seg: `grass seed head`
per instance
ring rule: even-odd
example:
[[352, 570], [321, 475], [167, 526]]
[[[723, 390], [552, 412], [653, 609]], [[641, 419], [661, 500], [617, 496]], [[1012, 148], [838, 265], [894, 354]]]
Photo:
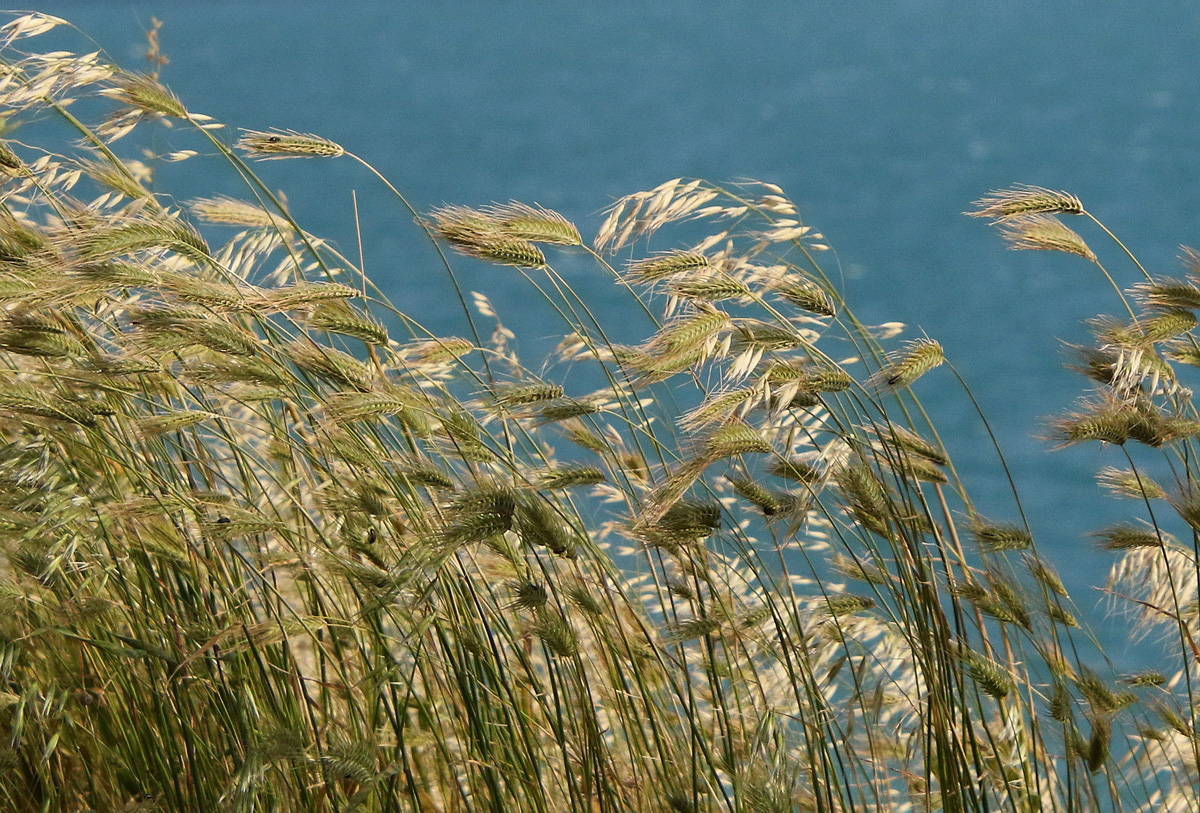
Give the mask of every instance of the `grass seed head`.
[[1038, 214], [1064, 213], [1069, 214], [1083, 214], [1085, 210], [1079, 198], [1066, 192], [1049, 190], [1041, 187], [1025, 185], [1019, 185], [1009, 189], [995, 191], [975, 202], [976, 210], [967, 214], [974, 217], [986, 218], [995, 221], [1003, 221], [1014, 217]]
[[339, 158], [347, 152], [343, 147], [330, 140], [315, 135], [283, 130], [259, 131], [245, 130], [237, 143], [237, 147], [253, 158], [264, 160], [315, 157]]

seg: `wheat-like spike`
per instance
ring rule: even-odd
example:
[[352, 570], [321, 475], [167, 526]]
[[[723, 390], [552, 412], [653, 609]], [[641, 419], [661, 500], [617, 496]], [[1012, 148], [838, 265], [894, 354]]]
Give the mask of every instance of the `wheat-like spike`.
[[1032, 535], [1024, 528], [1018, 525], [990, 523], [981, 518], [976, 518], [971, 522], [970, 529], [981, 549], [987, 552], [997, 552], [1028, 549], [1032, 544]]
[[1067, 192], [1049, 190], [1042, 187], [1027, 185], [1019, 185], [1009, 189], [993, 191], [983, 198], [974, 202], [977, 210], [965, 213], [971, 216], [991, 219], [998, 222], [1014, 217], [1035, 214], [1051, 214], [1056, 213], [1083, 214], [1085, 210], [1079, 198]]
[[1039, 250], [1056, 251], [1074, 254], [1094, 262], [1098, 259], [1095, 254], [1078, 234], [1064, 224], [1056, 216], [1045, 214], [1030, 214], [1010, 217], [1000, 224], [1001, 236], [1012, 250]]
[[785, 279], [780, 281], [773, 286], [773, 290], [784, 299], [797, 307], [814, 314], [831, 317], [836, 315], [836, 305], [832, 297], [817, 283], [806, 280]]
[[671, 281], [668, 286], [672, 295], [685, 299], [709, 302], [746, 298], [752, 295], [750, 288], [743, 282], [727, 275], [710, 275]]
[[18, 415], [37, 416], [87, 426], [95, 426], [97, 422], [95, 415], [82, 405], [27, 386], [6, 382], [0, 388], [0, 412]]
[[113, 87], [101, 91], [102, 95], [109, 96], [129, 105], [147, 115], [184, 119], [188, 117], [188, 112], [176, 95], [164, 86], [154, 77], [142, 74], [119, 74], [114, 80]]
[[868, 383], [870, 387], [879, 392], [890, 392], [907, 387], [931, 370], [941, 365], [945, 360], [943, 348], [938, 342], [927, 339], [920, 339], [909, 342], [904, 348], [888, 356], [888, 364], [872, 376]]
[[339, 301], [361, 296], [360, 292], [349, 286], [337, 283], [302, 282], [293, 285], [259, 293], [255, 299], [255, 307], [265, 312], [294, 310], [332, 301]]
[[1015, 690], [1015, 684], [1010, 674], [994, 661], [978, 653], [966, 649], [962, 649], [959, 656], [967, 668], [968, 673], [983, 692], [998, 700], [1002, 699]]
[[1157, 277], [1152, 281], [1144, 282], [1133, 286], [1132, 291], [1137, 298], [1148, 306], [1173, 309], [1200, 309], [1200, 288], [1190, 280], [1166, 277]]
[[481, 210], [481, 214], [495, 221], [495, 229], [499, 235], [527, 241], [573, 246], [582, 245], [582, 239], [576, 226], [559, 213], [537, 206], [532, 206], [514, 201], [507, 204], [493, 204]]
[[712, 270], [711, 261], [706, 255], [696, 252], [675, 250], [632, 262], [626, 267], [625, 276], [632, 281], [648, 283], [686, 273]]
[[346, 353], [333, 348], [321, 347], [309, 341], [301, 340], [285, 346], [284, 351], [288, 358], [302, 370], [336, 385], [367, 392], [372, 390], [377, 378], [376, 373], [371, 367]]
[[554, 490], [598, 484], [606, 481], [606, 476], [601, 469], [591, 466], [552, 466], [534, 472], [531, 479], [538, 487], [550, 490]]
[[369, 344], [387, 345], [388, 341], [387, 327], [374, 318], [360, 313], [341, 299], [324, 301], [312, 309], [307, 321], [311, 328], [353, 337]]
[[1108, 489], [1114, 496], [1138, 499], [1160, 499], [1167, 496], [1166, 490], [1154, 480], [1143, 473], [1109, 467], [1104, 467], [1097, 473], [1097, 480], [1100, 485]]
[[304, 157], [340, 157], [346, 153], [344, 148], [332, 141], [316, 135], [287, 130], [254, 131], [245, 129], [236, 146], [251, 157], [262, 160], [268, 160]]
[[564, 390], [562, 386], [553, 384], [534, 383], [532, 384], [520, 384], [498, 385], [492, 390], [492, 401], [498, 406], [506, 408], [529, 405], [547, 401], [554, 401], [564, 396]]
[[1157, 548], [1168, 542], [1169, 536], [1147, 528], [1125, 523], [1121, 523], [1092, 533], [1091, 536], [1096, 539], [1096, 544], [1104, 550], [1126, 550], [1134, 548]]
[[278, 216], [255, 204], [224, 196], [218, 196], [210, 198], [195, 199], [188, 204], [188, 209], [199, 219], [209, 223], [238, 226], [247, 228], [291, 230], [291, 226], [285, 218]]
[[150, 438], [189, 427], [211, 418], [211, 414], [205, 412], [184, 410], [162, 415], [157, 415], [139, 419], [135, 425], [135, 431], [138, 436], [144, 438]]

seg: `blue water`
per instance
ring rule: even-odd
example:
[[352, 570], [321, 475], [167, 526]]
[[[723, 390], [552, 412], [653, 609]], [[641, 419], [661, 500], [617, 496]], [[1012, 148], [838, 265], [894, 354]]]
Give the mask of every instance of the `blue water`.
[[[1091, 478], [1101, 463], [1121, 464], [1117, 449], [1052, 452], [1037, 438], [1046, 417], [1069, 406], [1085, 382], [1062, 369], [1061, 339], [1084, 340], [1081, 319], [1119, 307], [1093, 268], [1077, 258], [1007, 251], [983, 223], [959, 214], [988, 190], [1024, 181], [1077, 192], [1157, 273], [1178, 273], [1177, 245], [1200, 242], [1200, 84], [1196, 83], [1200, 17], [1191, 3], [1107, 4], [1021, 0], [989, 4], [923, 1], [569, 3], [43, 2], [39, 9], [70, 18], [125, 64], [139, 67], [152, 15], [165, 21], [161, 40], [171, 60], [162, 77], [191, 107], [236, 126], [320, 132], [372, 160], [420, 206], [516, 199], [549, 205], [593, 231], [608, 200], [677, 176], [762, 179], [782, 184], [835, 246], [851, 304], [869, 321], [903, 321], [939, 340], [972, 386], [1006, 451], [1040, 544], [1058, 565], [1078, 601], [1089, 608], [1110, 561], [1085, 543], [1084, 534], [1133, 510], [1103, 497]], [[284, 188], [303, 223], [352, 250], [355, 243], [350, 189], [358, 191], [368, 269], [397, 302], [438, 330], [462, 332], [461, 319], [429, 255], [400, 209], [365, 175], [346, 163], [278, 162], [261, 167], [270, 184]], [[980, 506], [1000, 519], [1015, 517], [987, 439], [966, 398], [944, 376], [921, 387]], [[487, 293], [514, 326], [526, 319], [529, 289], [508, 272], [471, 267], [466, 285]], [[568, 266], [572, 281], [604, 306], [624, 308], [609, 282]], [[186, 163], [169, 171], [197, 191], [238, 191], [232, 180], [194, 175]], [[1102, 239], [1079, 226], [1125, 284], [1137, 279]]]

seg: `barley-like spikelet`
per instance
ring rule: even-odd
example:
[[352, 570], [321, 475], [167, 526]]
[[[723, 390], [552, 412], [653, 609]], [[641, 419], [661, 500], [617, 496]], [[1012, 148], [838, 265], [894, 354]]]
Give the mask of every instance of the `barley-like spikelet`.
[[727, 275], [714, 275], [675, 280], [669, 283], [668, 288], [672, 295], [685, 299], [712, 302], [749, 297], [752, 292], [746, 284]]
[[1182, 519], [1195, 530], [1200, 530], [1200, 489], [1188, 488], [1169, 500]]
[[1136, 687], [1157, 686], [1164, 685], [1167, 681], [1167, 677], [1162, 673], [1155, 671], [1147, 671], [1126, 676], [1121, 682], [1127, 685]]
[[1015, 525], [990, 523], [980, 518], [976, 518], [971, 522], [970, 529], [981, 549], [987, 552], [997, 552], [1028, 549], [1032, 544], [1032, 536], [1025, 528]]
[[184, 223], [170, 218], [148, 219], [143, 218], [112, 226], [101, 226], [91, 229], [76, 237], [72, 237], [71, 247], [75, 249], [82, 261], [86, 263], [102, 262], [116, 257], [153, 249], [168, 249], [196, 262], [206, 262], [209, 258], [209, 248], [201, 236]]
[[652, 356], [678, 357], [699, 349], [729, 325], [731, 319], [725, 312], [715, 311], [700, 313], [677, 320], [663, 327], [645, 346], [645, 351]]
[[139, 419], [135, 425], [135, 431], [141, 438], [150, 438], [189, 427], [213, 417], [210, 413], [186, 410]]
[[1001, 235], [1011, 249], [1020, 250], [1037, 250], [1058, 251], [1077, 255], [1094, 262], [1098, 258], [1077, 233], [1065, 225], [1056, 216], [1045, 214], [1032, 214], [1011, 217], [1000, 224]]
[[817, 283], [807, 280], [797, 280], [789, 279], [780, 281], [773, 286], [773, 290], [784, 299], [797, 307], [814, 314], [831, 317], [836, 315], [836, 305], [832, 297]]
[[349, 286], [336, 283], [318, 283], [304, 282], [297, 284], [259, 293], [255, 301], [256, 306], [266, 312], [277, 311], [288, 311], [320, 304], [331, 301], [339, 301], [360, 296], [360, 292]]
[[269, 160], [302, 157], [340, 157], [347, 151], [341, 146], [323, 137], [287, 130], [255, 131], [245, 130], [237, 143], [237, 147], [247, 153], [250, 157], [263, 160]]
[[1015, 690], [1015, 685], [1011, 676], [997, 663], [976, 652], [964, 648], [958, 653], [970, 676], [984, 693], [998, 700], [1002, 699]]
[[299, 340], [286, 346], [284, 351], [288, 358], [302, 370], [338, 386], [352, 388], [365, 393], [372, 390], [376, 380], [376, 373], [371, 367], [346, 353], [333, 348], [321, 347], [309, 341]]
[[651, 547], [673, 548], [703, 539], [711, 535], [721, 526], [721, 508], [718, 503], [692, 500], [677, 500], [657, 518], [650, 521], [641, 520], [631, 528], [631, 533]]
[[604, 473], [601, 469], [591, 466], [554, 466], [541, 469], [534, 473], [531, 479], [537, 487], [553, 490], [592, 485], [605, 482], [606, 478]]
[[224, 196], [218, 196], [211, 198], [198, 199], [188, 203], [188, 209], [198, 218], [208, 223], [230, 225], [258, 229], [272, 229], [290, 230], [291, 226], [286, 219], [270, 212], [258, 205]]
[[1160, 499], [1167, 496], [1166, 490], [1159, 484], [1147, 475], [1143, 473], [1109, 467], [1105, 467], [1098, 472], [1097, 480], [1100, 485], [1110, 491], [1114, 496], [1138, 499]]
[[944, 353], [941, 345], [934, 341], [926, 339], [910, 341], [905, 347], [889, 356], [887, 365], [872, 376], [868, 383], [875, 390], [882, 393], [891, 392], [909, 386], [929, 371], [941, 365], [944, 361]]
[[385, 416], [400, 416], [405, 423], [423, 423], [418, 414], [414, 397], [409, 394], [394, 390], [390, 392], [340, 392], [331, 394], [326, 401], [327, 410], [336, 421], [345, 422], [371, 420]]
[[737, 494], [752, 504], [766, 516], [770, 517], [779, 513], [783, 505], [780, 493], [767, 488], [749, 478], [733, 476], [726, 477]]
[[1076, 684], [1084, 698], [1089, 702], [1094, 710], [1101, 713], [1110, 714], [1139, 701], [1136, 695], [1130, 692], [1115, 692], [1106, 682], [1093, 672], [1085, 668], [1081, 670], [1079, 674], [1075, 679]]
[[293, 381], [290, 372], [265, 359], [250, 357], [227, 357], [215, 353], [206, 359], [199, 361], [187, 360], [187, 376], [195, 380], [213, 383], [244, 383], [285, 390]]
[[483, 209], [481, 213], [494, 221], [496, 230], [499, 235], [526, 241], [575, 246], [582, 245], [582, 240], [577, 227], [560, 214], [542, 207], [515, 202], [504, 204], [493, 204]]
[[485, 213], [464, 207], [448, 206], [431, 211], [432, 222], [431, 227], [457, 250], [464, 254], [495, 263], [527, 268], [541, 268], [546, 266], [546, 258], [542, 251], [532, 241], [504, 234], [499, 221]]
[[1082, 214], [1086, 211], [1078, 197], [1065, 192], [1055, 191], [1035, 186], [1019, 185], [1010, 189], [994, 191], [987, 196], [973, 203], [978, 208], [972, 212], [967, 212], [968, 216], [987, 218], [997, 222], [1014, 217], [1036, 214], [1051, 214], [1055, 213]]
[[538, 425], [548, 424], [599, 412], [602, 407], [598, 402], [591, 400], [564, 398], [546, 404], [537, 409], [534, 414]]
[[161, 282], [161, 274], [149, 268], [129, 263], [111, 261], [74, 267], [69, 271], [70, 275], [89, 282], [100, 283], [106, 288], [154, 288]]
[[1097, 715], [1091, 718], [1092, 730], [1087, 742], [1083, 748], [1081, 754], [1089, 771], [1094, 774], [1102, 769], [1110, 757], [1111, 721], [1107, 716]]
[[1056, 571], [1048, 564], [1033, 554], [1026, 554], [1025, 559], [1025, 564], [1031, 575], [1049, 592], [1062, 597], [1068, 597], [1067, 589]]
[[712, 268], [709, 257], [697, 252], [683, 251], [671, 251], [632, 262], [626, 268], [625, 275], [628, 279], [639, 282], [653, 282], [678, 275], [702, 270], [711, 272]]
[[750, 319], [740, 319], [735, 323], [736, 337], [735, 345], [736, 349], [759, 348], [765, 350], [778, 350], [805, 346], [810, 343], [798, 332], [782, 325]]
[[890, 538], [894, 535], [890, 523], [892, 513], [887, 492], [876, 476], [869, 467], [861, 463], [852, 463], [840, 469], [835, 476], [844, 500], [846, 507], [856, 520], [869, 530], [886, 538]]
[[168, 273], [159, 275], [160, 286], [173, 296], [184, 301], [201, 305], [214, 310], [224, 310], [235, 311], [248, 309], [249, 304], [242, 290], [232, 285], [204, 280], [182, 274]]
[[875, 601], [868, 597], [849, 594], [840, 594], [827, 597], [825, 611], [829, 616], [838, 617], [849, 615], [869, 609], [875, 606]]
[[151, 76], [134, 74], [123, 74], [115, 77], [113, 87], [101, 91], [102, 95], [110, 96], [148, 115], [183, 119], [188, 117], [187, 111], [176, 95]]
[[84, 355], [84, 348], [78, 340], [67, 334], [65, 329], [51, 312], [14, 309], [7, 312], [0, 321], [0, 349], [21, 355], [50, 358], [77, 357]]
[[930, 441], [903, 427], [893, 423], [884, 428], [875, 430], [875, 434], [883, 443], [894, 446], [902, 450], [913, 453], [938, 466], [947, 466], [950, 462], [948, 455], [939, 447], [933, 445]]
[[695, 618], [671, 623], [666, 626], [663, 632], [664, 642], [671, 644], [676, 644], [710, 635], [720, 629], [721, 625], [720, 620], [711, 618]]
[[768, 472], [773, 475], [784, 479], [809, 485], [815, 485], [823, 480], [823, 473], [820, 467], [809, 461], [791, 457], [784, 457], [773, 460], [768, 467]]
[[757, 388], [746, 388], [715, 393], [685, 416], [680, 422], [681, 428], [689, 432], [697, 431], [708, 425], [728, 421], [740, 409], [759, 394]]
[[501, 486], [491, 486], [485, 485], [464, 493], [447, 506], [445, 512], [447, 523], [440, 536], [448, 546], [455, 548], [472, 543], [485, 541], [491, 537], [504, 533], [512, 528], [517, 505], [516, 496], [512, 490]]
[[883, 570], [874, 564], [842, 554], [838, 554], [829, 562], [832, 568], [845, 577], [873, 584], [885, 584], [889, 582], [889, 575]]
[[1051, 421], [1050, 439], [1056, 441], [1058, 448], [1082, 442], [1097, 441], [1122, 445], [1137, 434], [1144, 434], [1146, 415], [1134, 405], [1116, 401], [1107, 401], [1099, 403], [1084, 404], [1082, 410], [1070, 413], [1064, 417]]
[[139, 200], [150, 196], [150, 192], [139, 181], [134, 171], [121, 161], [76, 159], [80, 167], [91, 179], [99, 184], [118, 193], [123, 196], [132, 200]]
[[717, 428], [703, 438], [699, 447], [699, 458], [709, 462], [745, 454], [758, 453], [767, 453], [772, 451], [772, 446], [756, 429], [744, 423], [736, 422]]
[[85, 426], [95, 426], [97, 422], [94, 414], [82, 405], [24, 385], [5, 382], [0, 386], [0, 412], [18, 416], [22, 415], [35, 416], [73, 423]]
[[1172, 309], [1150, 319], [1146, 319], [1129, 325], [1116, 324], [1104, 318], [1092, 320], [1098, 336], [1104, 343], [1127, 346], [1134, 346], [1161, 342], [1189, 332], [1197, 325], [1196, 316], [1186, 309]]
[[394, 461], [396, 473], [406, 479], [423, 486], [440, 490], [453, 490], [455, 486], [455, 481], [449, 473], [431, 461], [414, 456], [407, 456]]
[[1157, 548], [1167, 542], [1169, 536], [1160, 533], [1148, 528], [1122, 523], [1104, 529], [1091, 534], [1097, 541], [1098, 546], [1107, 550], [1126, 550], [1136, 548]]
[[1072, 613], [1056, 603], [1047, 602], [1044, 609], [1047, 616], [1053, 621], [1066, 627], [1075, 628], [1081, 627], [1078, 620]]
[[29, 168], [13, 150], [7, 141], [0, 141], [0, 170], [10, 175], [22, 177], [30, 174]]
[[388, 335], [386, 328], [377, 319], [360, 313], [343, 301], [330, 302], [326, 301], [314, 308], [308, 318], [307, 323], [312, 328], [348, 336], [358, 339], [368, 344], [387, 345]]
[[545, 256], [537, 246], [530, 242], [517, 239], [493, 238], [468, 246], [457, 246], [461, 249], [470, 249], [465, 252], [488, 261], [525, 268], [544, 268], [547, 264]]
[[525, 544], [531, 547], [544, 547], [556, 554], [573, 558], [578, 542], [576, 536], [566, 525], [555, 509], [544, 499], [536, 494], [522, 494], [517, 503], [514, 521], [514, 529]]
[[984, 612], [1003, 621], [1017, 624], [1028, 630], [1032, 630], [1032, 619], [1023, 597], [1014, 584], [997, 574], [989, 574], [989, 580], [991, 591], [986, 598], [976, 601], [976, 605]]
[[528, 405], [563, 398], [564, 390], [560, 385], [550, 384], [534, 383], [526, 384], [497, 385], [493, 390], [492, 395], [493, 403], [504, 408], [509, 408]]
[[1200, 309], [1200, 289], [1191, 280], [1163, 277], [1157, 277], [1153, 281], [1141, 283], [1133, 286], [1132, 291], [1139, 300], [1148, 306], [1172, 309]]
[[471, 352], [476, 349], [473, 343], [466, 339], [458, 337], [442, 337], [419, 342], [406, 347], [404, 352], [417, 365], [440, 365], [452, 362]]
[[546, 605], [548, 598], [548, 593], [544, 585], [526, 580], [516, 580], [508, 583], [508, 589], [512, 597], [512, 601], [506, 605], [506, 609], [529, 610], [536, 610]]

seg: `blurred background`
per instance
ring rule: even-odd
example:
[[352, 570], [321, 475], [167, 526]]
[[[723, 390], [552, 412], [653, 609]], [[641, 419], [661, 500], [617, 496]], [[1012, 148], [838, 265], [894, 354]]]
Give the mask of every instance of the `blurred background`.
[[[370, 160], [422, 210], [446, 202], [476, 205], [515, 199], [557, 208], [591, 234], [610, 200], [678, 176], [769, 181], [782, 185], [837, 251], [830, 259], [851, 304], [867, 322], [899, 321], [940, 341], [977, 396], [1007, 456], [1040, 547], [1058, 567], [1084, 610], [1099, 604], [1110, 557], [1089, 545], [1086, 534], [1132, 512], [1100, 493], [1093, 475], [1101, 465], [1124, 465], [1120, 449], [1084, 448], [1052, 452], [1043, 439], [1046, 418], [1070, 407], [1087, 382], [1064, 369], [1063, 341], [1085, 341], [1083, 319], [1120, 308], [1097, 269], [1076, 257], [1008, 251], [984, 223], [960, 214], [991, 189], [1023, 182], [1072, 191], [1117, 233], [1155, 274], [1180, 274], [1179, 244], [1200, 244], [1200, 14], [1192, 3], [1105, 4], [1024, 0], [986, 4], [914, 0], [791, 3], [663, 0], [652, 4], [517, 2], [46, 2], [37, 9], [68, 18], [127, 68], [145, 68], [146, 30], [162, 19], [163, 79], [190, 107], [239, 128], [291, 128], [329, 137]], [[462, 333], [462, 317], [424, 239], [386, 190], [349, 162], [291, 161], [260, 165], [265, 181], [284, 190], [302, 224], [355, 253], [353, 191], [357, 192], [367, 270], [398, 305], [442, 333]], [[998, 521], [1018, 518], [987, 435], [969, 400], [944, 371], [918, 386], [980, 507]], [[522, 339], [522, 353], [533, 366], [559, 326], [533, 309], [527, 284], [502, 270], [463, 263], [464, 286], [486, 293]], [[627, 307], [612, 284], [582, 262], [561, 266], [571, 283], [597, 304], [605, 324], [620, 322]], [[163, 188], [237, 194], [236, 178], [208, 178], [204, 161], [165, 167]], [[1136, 271], [1087, 223], [1072, 221], [1124, 285], [1137, 282]], [[162, 152], [197, 145], [173, 132], [162, 130]], [[77, 36], [63, 47], [84, 50]]]

